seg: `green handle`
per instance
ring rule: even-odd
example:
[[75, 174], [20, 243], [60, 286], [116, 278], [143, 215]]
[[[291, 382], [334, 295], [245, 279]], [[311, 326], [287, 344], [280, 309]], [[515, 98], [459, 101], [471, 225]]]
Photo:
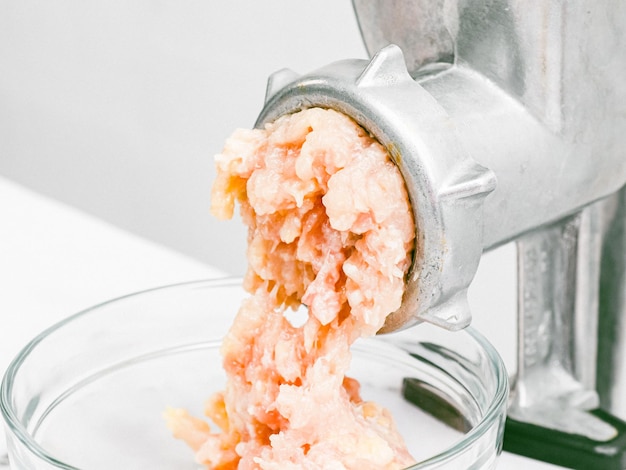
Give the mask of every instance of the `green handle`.
[[513, 453], [572, 469], [589, 470], [626, 470], [626, 423], [599, 408], [589, 412], [613, 427], [617, 430], [617, 436], [608, 441], [601, 442], [584, 437], [550, 429], [535, 425], [507, 418], [504, 439], [504, 450]]

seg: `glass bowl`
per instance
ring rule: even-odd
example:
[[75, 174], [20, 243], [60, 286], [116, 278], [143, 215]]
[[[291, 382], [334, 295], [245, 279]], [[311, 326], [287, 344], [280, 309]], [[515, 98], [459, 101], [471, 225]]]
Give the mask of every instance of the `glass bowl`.
[[[225, 381], [219, 350], [220, 343], [245, 295], [240, 280], [210, 280], [157, 288], [107, 302], [77, 314], [48, 329], [27, 345], [10, 365], [3, 379], [0, 404], [5, 421], [10, 461], [13, 469], [102, 469], [123, 468], [200, 469], [187, 445], [171, 437], [161, 415], [167, 406], [187, 408], [193, 415], [202, 416], [203, 403], [212, 393], [222, 389]], [[420, 462], [411, 469], [492, 469], [501, 450], [508, 388], [504, 365], [492, 346], [472, 328], [454, 333], [424, 324], [407, 330], [357, 342], [354, 347], [351, 375], [361, 382], [363, 399], [374, 400], [390, 409], [414, 457]]]

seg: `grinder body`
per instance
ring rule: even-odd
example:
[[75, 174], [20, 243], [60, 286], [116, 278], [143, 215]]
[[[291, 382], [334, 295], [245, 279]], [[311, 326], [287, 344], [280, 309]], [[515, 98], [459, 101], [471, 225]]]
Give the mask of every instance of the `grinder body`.
[[[452, 330], [464, 327], [471, 320], [466, 294], [483, 251], [513, 240], [518, 244], [518, 364], [509, 413], [513, 421], [585, 439], [579, 446], [622, 442], [626, 412], [619, 397], [626, 397], [626, 378], [620, 358], [626, 356], [626, 243], [624, 227], [626, 214], [626, 79], [626, 3], [621, 1], [423, 0], [354, 0], [354, 8], [372, 61], [344, 60], [302, 76], [285, 69], [269, 78], [265, 107], [258, 118], [258, 127], [284, 114], [315, 106], [332, 108], [351, 116], [385, 146], [404, 176], [416, 221], [417, 247], [401, 310], [391, 315], [385, 329], [392, 330], [427, 321]], [[606, 411], [619, 415], [608, 420], [596, 413], [601, 402]], [[620, 468], [625, 441], [612, 468]]]

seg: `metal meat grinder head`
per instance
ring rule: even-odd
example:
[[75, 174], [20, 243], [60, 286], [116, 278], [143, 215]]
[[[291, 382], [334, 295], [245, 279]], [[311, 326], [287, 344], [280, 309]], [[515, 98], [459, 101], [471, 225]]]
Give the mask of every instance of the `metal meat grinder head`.
[[517, 452], [575, 468], [626, 468], [626, 369], [626, 35], [626, 1], [423, 0], [353, 0], [354, 8], [372, 61], [343, 60], [302, 76], [285, 69], [269, 77], [265, 106], [256, 122], [258, 127], [283, 115], [314, 106], [332, 108], [351, 116], [385, 146], [403, 174], [415, 214], [418, 243], [402, 308], [391, 316], [384, 329], [389, 331], [424, 321], [454, 330], [466, 326], [471, 319], [466, 294], [483, 252], [512, 240], [518, 243], [518, 367], [512, 391], [505, 445]]

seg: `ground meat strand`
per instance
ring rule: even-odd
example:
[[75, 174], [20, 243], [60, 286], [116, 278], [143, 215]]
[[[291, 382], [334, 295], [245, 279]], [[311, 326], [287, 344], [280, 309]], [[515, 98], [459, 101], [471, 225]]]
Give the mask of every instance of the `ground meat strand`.
[[[245, 224], [249, 227], [248, 252], [249, 267], [243, 285], [252, 295], [244, 301], [222, 346], [223, 363], [227, 374], [227, 387], [208, 401], [205, 414], [222, 430], [211, 430], [207, 424], [180, 410], [168, 410], [166, 418], [175, 436], [183, 439], [194, 449], [198, 461], [214, 469], [400, 469], [414, 463], [388, 411], [376, 404], [361, 400], [358, 381], [344, 377], [351, 361], [350, 346], [358, 337], [374, 335], [381, 327], [387, 315], [399, 307], [404, 289], [404, 278], [411, 262], [415, 228], [403, 179], [382, 146], [352, 120], [336, 111], [314, 108], [283, 117], [261, 129], [236, 131], [228, 140], [222, 153], [216, 157], [217, 176], [212, 195], [212, 213], [223, 218], [232, 217], [236, 201]], [[285, 311], [305, 304], [309, 313], [303, 325], [295, 326], [285, 317]]]

